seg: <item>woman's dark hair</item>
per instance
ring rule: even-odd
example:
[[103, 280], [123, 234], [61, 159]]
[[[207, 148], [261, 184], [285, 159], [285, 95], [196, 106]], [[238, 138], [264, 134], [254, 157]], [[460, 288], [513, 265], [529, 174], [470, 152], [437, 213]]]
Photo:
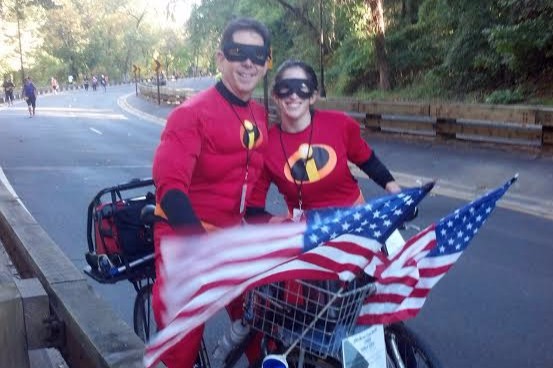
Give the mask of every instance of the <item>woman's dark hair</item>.
[[222, 36], [220, 44], [220, 47], [222, 50], [225, 44], [233, 42], [233, 36], [235, 32], [243, 30], [252, 30], [259, 34], [263, 39], [265, 47], [270, 48], [271, 39], [269, 30], [264, 24], [252, 18], [241, 17], [232, 20], [226, 26]]
[[278, 68], [275, 75], [272, 87], [281, 80], [283, 79], [282, 74], [288, 69], [296, 67], [301, 68], [306, 74], [308, 79], [313, 85], [315, 90], [318, 90], [318, 83], [316, 74], [313, 68], [308, 64], [302, 61], [293, 59], [288, 59], [283, 62]]

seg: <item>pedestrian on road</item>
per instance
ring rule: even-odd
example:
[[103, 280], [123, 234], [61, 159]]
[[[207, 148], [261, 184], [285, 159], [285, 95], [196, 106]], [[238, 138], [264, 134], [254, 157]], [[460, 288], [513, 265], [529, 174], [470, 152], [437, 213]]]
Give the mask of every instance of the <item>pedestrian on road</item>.
[[4, 82], [2, 86], [3, 86], [5, 94], [5, 99], [8, 105], [9, 106], [13, 106], [14, 97], [13, 92], [15, 86], [11, 79], [7, 78]]
[[34, 85], [30, 76], [28, 76], [25, 81], [23, 88], [22, 94], [28, 105], [29, 117], [33, 117], [35, 115], [37, 91], [35, 85]]
[[[163, 262], [160, 251], [160, 241], [163, 237], [174, 234], [199, 233], [237, 225], [242, 222], [247, 198], [262, 169], [263, 161], [261, 151], [267, 140], [267, 126], [264, 107], [251, 99], [253, 91], [267, 71], [270, 52], [270, 37], [268, 29], [258, 21], [248, 18], [239, 18], [230, 22], [224, 30], [219, 49], [216, 53], [216, 63], [222, 75], [221, 80], [215, 85], [187, 100], [170, 113], [153, 161], [153, 176], [156, 187], [156, 214], [168, 221], [155, 223], [155, 242], [156, 270], [160, 270]], [[192, 367], [197, 357], [204, 328], [203, 324], [192, 332], [186, 340], [179, 343], [161, 358], [168, 367]], [[160, 289], [164, 280], [161, 272], [157, 272], [153, 293], [153, 308], [158, 326], [163, 327], [169, 322], [162, 318], [166, 308], [160, 296]], [[242, 297], [226, 308], [233, 321], [242, 316]], [[254, 358], [255, 352], [253, 348], [247, 354], [250, 360]]]
[[93, 91], [96, 91], [98, 83], [98, 80], [95, 74], [94, 76], [93, 74], [92, 79], [92, 87]]
[[314, 110], [313, 106], [318, 96], [317, 92], [318, 84], [316, 74], [311, 66], [302, 61], [294, 60], [286, 60], [277, 70], [272, 89], [272, 97], [278, 109], [279, 124], [272, 126], [269, 132], [269, 141], [264, 154], [264, 170], [252, 193], [247, 211], [248, 218], [259, 215], [258, 220], [269, 220], [268, 214], [264, 209], [268, 190], [271, 183], [275, 184], [285, 200], [288, 207], [288, 218], [300, 221], [304, 210], [327, 207], [345, 207], [363, 203], [364, 199], [360, 189], [348, 166], [348, 161], [354, 163], [374, 181], [389, 193], [395, 193], [402, 190], [389, 171], [361, 136], [359, 123], [342, 112], [326, 110]]
[[100, 79], [100, 83], [104, 90], [104, 92], [106, 92], [106, 88], [107, 84], [106, 77], [102, 74]]
[[57, 95], [58, 88], [58, 84], [57, 80], [53, 77], [51, 77], [51, 87], [55, 95], [56, 93]]
[[83, 80], [85, 91], [88, 91], [89, 87], [89, 80], [88, 75], [85, 75], [83, 79]]

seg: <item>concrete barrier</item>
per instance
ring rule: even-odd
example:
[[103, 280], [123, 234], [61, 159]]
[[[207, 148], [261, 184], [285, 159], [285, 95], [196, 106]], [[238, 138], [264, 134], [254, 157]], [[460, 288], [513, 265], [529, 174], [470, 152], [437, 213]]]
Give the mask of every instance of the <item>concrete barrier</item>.
[[23, 304], [17, 287], [10, 272], [6, 266], [8, 262], [3, 256], [0, 249], [0, 367], [7, 368], [25, 368], [29, 367], [29, 360], [27, 352], [23, 308]]
[[[69, 367], [99, 367], [103, 368], [128, 367], [143, 367], [142, 360], [144, 345], [129, 326], [117, 317], [111, 307], [94, 293], [81, 272], [73, 264], [27, 211], [0, 181], [0, 239], [22, 278], [36, 277], [48, 295], [50, 314], [47, 323], [50, 344], [58, 348]], [[10, 354], [0, 354], [0, 367], [26, 367], [28, 360], [27, 352], [23, 353], [21, 347], [27, 348], [27, 341], [33, 341], [31, 347], [42, 344], [20, 333], [20, 326], [26, 323], [19, 316], [23, 316], [23, 306], [18, 289], [12, 281], [0, 269], [0, 344], [0, 349], [9, 348]]]

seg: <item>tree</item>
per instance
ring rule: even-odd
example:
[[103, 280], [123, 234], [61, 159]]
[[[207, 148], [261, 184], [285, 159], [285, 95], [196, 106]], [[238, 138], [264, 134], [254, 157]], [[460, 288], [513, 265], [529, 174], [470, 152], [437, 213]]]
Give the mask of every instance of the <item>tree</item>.
[[[13, 26], [16, 28], [15, 36], [7, 37], [7, 44], [14, 47], [14, 43], [18, 45], [13, 50], [19, 54], [20, 68], [21, 78], [23, 83], [25, 76], [24, 60], [26, 52], [23, 48], [22, 38], [30, 35], [23, 29], [25, 26], [23, 21], [27, 19], [34, 22], [38, 20], [44, 9], [50, 9], [56, 6], [52, 0], [4, 0], [0, 2], [0, 21], [7, 23], [8, 27]], [[36, 33], [30, 37], [36, 37]], [[0, 51], [0, 57], [4, 56]], [[34, 14], [36, 19], [32, 19]], [[37, 31], [33, 29], [32, 31]]]
[[389, 65], [386, 47], [384, 11], [383, 12], [382, 0], [367, 0], [367, 4], [370, 8], [372, 17], [372, 21], [368, 26], [369, 29], [374, 29], [374, 43], [376, 58], [376, 62], [379, 72], [379, 85], [380, 89], [385, 91], [390, 90], [391, 86], [390, 87], [389, 74], [390, 70]]

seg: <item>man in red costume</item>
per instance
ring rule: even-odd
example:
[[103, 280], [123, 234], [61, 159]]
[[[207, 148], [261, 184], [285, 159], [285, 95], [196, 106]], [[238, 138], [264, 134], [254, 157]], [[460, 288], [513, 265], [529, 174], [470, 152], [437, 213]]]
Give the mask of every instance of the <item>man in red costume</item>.
[[[153, 175], [156, 187], [156, 214], [166, 220], [157, 223], [155, 229], [155, 242], [156, 270], [160, 270], [163, 262], [159, 249], [160, 240], [167, 235], [197, 233], [240, 224], [243, 218], [246, 200], [260, 174], [263, 165], [262, 148], [267, 142], [267, 124], [263, 107], [250, 99], [256, 86], [266, 73], [270, 50], [270, 35], [266, 27], [257, 21], [247, 18], [240, 18], [228, 23], [215, 58], [222, 78], [216, 85], [196, 95], [174, 110], [169, 116], [154, 158]], [[178, 344], [161, 359], [169, 367], [192, 367], [196, 359], [204, 329], [202, 325], [190, 334], [190, 338]], [[153, 308], [158, 326], [163, 327], [170, 321], [165, 320], [165, 306], [158, 292], [164, 280], [158, 271], [153, 294]], [[241, 302], [237, 301], [227, 308], [232, 320], [238, 318], [242, 313]]]

